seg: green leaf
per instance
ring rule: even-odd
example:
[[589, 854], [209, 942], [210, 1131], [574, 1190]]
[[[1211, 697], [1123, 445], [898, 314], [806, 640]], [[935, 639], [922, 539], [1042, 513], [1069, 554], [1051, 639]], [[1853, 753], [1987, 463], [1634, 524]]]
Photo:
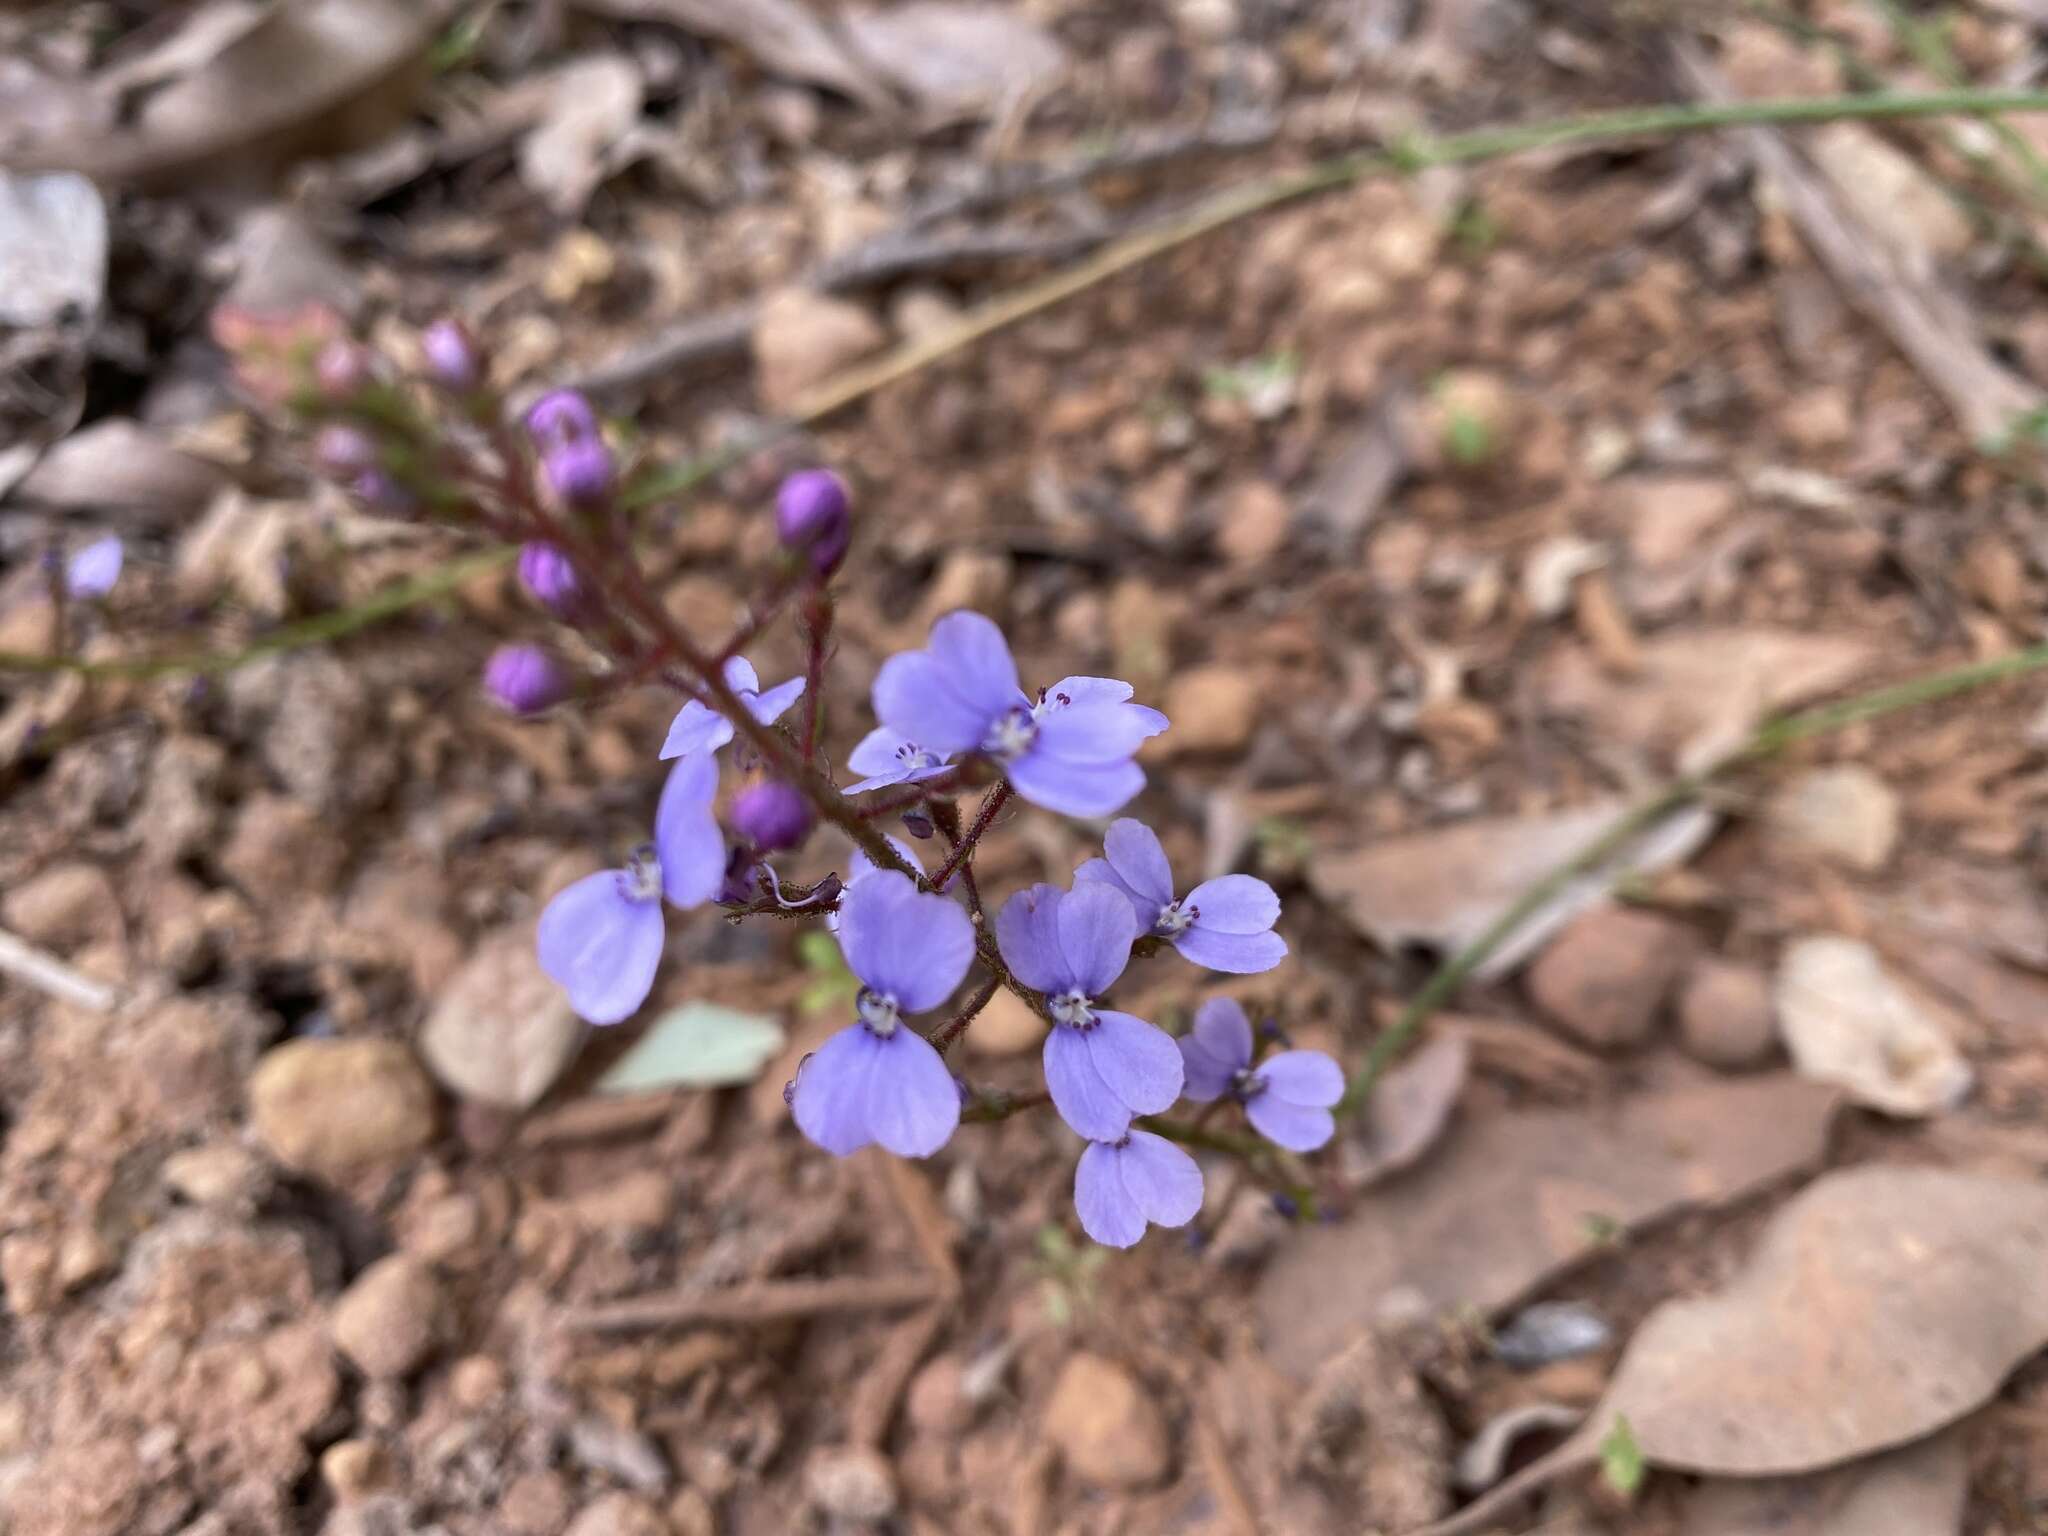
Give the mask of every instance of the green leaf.
[[1642, 1484], [1646, 1469], [1645, 1458], [1626, 1417], [1617, 1415], [1610, 1430], [1600, 1444], [1599, 1454], [1603, 1478], [1611, 1489], [1623, 1498], [1632, 1500]]
[[753, 1082], [785, 1043], [785, 1031], [777, 1019], [694, 1000], [660, 1016], [641, 1039], [599, 1080], [594, 1091], [604, 1094], [623, 1094], [679, 1086], [704, 1087], [729, 1086]]

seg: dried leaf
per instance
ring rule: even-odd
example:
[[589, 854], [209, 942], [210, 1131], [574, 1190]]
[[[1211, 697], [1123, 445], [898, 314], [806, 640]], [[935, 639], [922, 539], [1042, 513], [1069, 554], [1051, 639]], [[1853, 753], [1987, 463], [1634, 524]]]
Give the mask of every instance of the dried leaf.
[[1670, 1086], [1627, 1098], [1607, 1114], [1547, 1110], [1477, 1118], [1418, 1168], [1360, 1198], [1344, 1221], [1303, 1231], [1274, 1258], [1255, 1295], [1268, 1355], [1279, 1368], [1304, 1377], [1364, 1328], [1402, 1317], [1440, 1318], [1507, 1307], [1550, 1275], [1598, 1250], [1621, 1232], [1685, 1206], [1730, 1200], [1819, 1158], [1837, 1095], [1831, 1090], [1783, 1073], [1748, 1079], [1701, 1079], [1675, 1074]]
[[894, 105], [887, 90], [831, 29], [797, 0], [574, 0], [582, 11], [615, 18], [667, 22], [692, 33], [726, 42], [751, 55], [769, 73], [832, 88], [872, 108], [885, 109]]
[[[1472, 820], [1373, 844], [1365, 849], [1321, 855], [1310, 864], [1310, 880], [1319, 895], [1338, 906], [1358, 928], [1389, 952], [1417, 943], [1442, 952], [1456, 951], [1484, 933], [1527, 889], [1588, 845], [1627, 808], [1620, 802], [1605, 801], [1528, 818]], [[1711, 813], [1693, 806], [1663, 819], [1611, 864], [1573, 881], [1496, 950], [1475, 973], [1482, 980], [1507, 974], [1570, 919], [1599, 901], [1624, 877], [1657, 872], [1686, 858], [1705, 842], [1715, 823]]]
[[1973, 1073], [1939, 1023], [1886, 973], [1875, 951], [1859, 941], [1837, 936], [1813, 936], [1794, 943], [1783, 956], [1774, 990], [1779, 1026], [1797, 1068], [1810, 1079], [1842, 1085], [1854, 1101], [1896, 1116], [1923, 1117], [1953, 1106], [1969, 1091]]
[[596, 55], [572, 61], [554, 72], [547, 114], [519, 145], [518, 163], [522, 180], [543, 197], [554, 212], [566, 218], [580, 214], [591, 194], [615, 166], [611, 154], [639, 120], [644, 94], [641, 72], [624, 55]]
[[102, 418], [51, 447], [15, 490], [16, 499], [67, 510], [94, 511], [117, 508], [143, 512], [151, 523], [180, 524], [199, 514], [226, 482], [218, 468], [169, 446], [158, 435], [126, 418]]
[[465, 1099], [517, 1109], [527, 1109], [541, 1098], [574, 1057], [587, 1032], [559, 988], [538, 966], [530, 924], [516, 924], [488, 938], [448, 983], [422, 1029], [418, 1043], [421, 1055], [441, 1083]]
[[777, 1019], [695, 1000], [663, 1014], [595, 1086], [598, 1093], [623, 1094], [677, 1086], [710, 1087], [738, 1085], [754, 1081], [783, 1046], [786, 1034]]
[[1861, 1460], [1832, 1471], [1791, 1478], [1716, 1480], [1702, 1483], [1686, 1497], [1680, 1530], [1683, 1536], [1940, 1536], [1960, 1529], [1969, 1479], [1966, 1429], [1958, 1426], [1915, 1445]]
[[67, 173], [12, 175], [0, 170], [0, 325], [23, 329], [62, 322], [87, 323], [99, 312], [106, 278], [108, 236], [105, 206], [90, 180]]
[[1068, 60], [1064, 50], [1048, 31], [1011, 6], [965, 0], [913, 0], [886, 10], [850, 10], [844, 16], [844, 26], [865, 58], [931, 114], [966, 115], [984, 112], [1002, 102], [1047, 89], [1065, 72]]
[[1440, 1031], [1377, 1082], [1356, 1133], [1344, 1139], [1341, 1148], [1343, 1176], [1349, 1186], [1362, 1189], [1416, 1163], [1436, 1142], [1450, 1118], [1467, 1079], [1471, 1052], [1468, 1040], [1460, 1031]]

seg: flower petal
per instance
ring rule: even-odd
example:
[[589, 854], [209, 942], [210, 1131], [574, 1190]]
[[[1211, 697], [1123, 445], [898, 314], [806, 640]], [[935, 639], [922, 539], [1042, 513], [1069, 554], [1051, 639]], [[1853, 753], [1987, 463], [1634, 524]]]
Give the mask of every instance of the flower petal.
[[1256, 1094], [1247, 1101], [1245, 1111], [1252, 1126], [1265, 1138], [1286, 1149], [1299, 1152], [1313, 1151], [1327, 1143], [1334, 1134], [1334, 1119], [1329, 1110], [1292, 1104], [1280, 1099], [1270, 1091]]
[[1086, 703], [1122, 703], [1131, 699], [1135, 690], [1130, 684], [1121, 680], [1078, 675], [1064, 678], [1044, 690], [1042, 707], [1048, 710]]
[[800, 1064], [791, 1098], [792, 1113], [803, 1134], [822, 1149], [844, 1157], [873, 1141], [868, 1119], [872, 1082], [883, 1062], [883, 1042], [862, 1024], [854, 1023], [836, 1033]]
[[1231, 1089], [1235, 1074], [1249, 1065], [1253, 1044], [1250, 1026], [1241, 1006], [1233, 999], [1218, 997], [1207, 1000], [1198, 1011], [1191, 1031], [1177, 1041], [1185, 1066], [1184, 1095], [1194, 1102], [1215, 1101]]
[[902, 775], [907, 772], [902, 758], [898, 755], [899, 749], [909, 744], [907, 738], [885, 726], [878, 726], [863, 737], [850, 754], [847, 763], [849, 771], [868, 776], [899, 775], [885, 782], [899, 782]]
[[1095, 1031], [1055, 1025], [1045, 1039], [1042, 1058], [1047, 1089], [1061, 1118], [1080, 1135], [1096, 1141], [1115, 1141], [1129, 1129], [1131, 1110], [1101, 1077], [1092, 1055], [1088, 1039]]
[[1145, 787], [1145, 774], [1134, 762], [1076, 763], [1045, 753], [1029, 751], [1005, 768], [1005, 773], [1017, 793], [1028, 802], [1059, 814], [1087, 817], [1109, 815], [1121, 809]]
[[1122, 1012], [1097, 1010], [1095, 1025], [1083, 1032], [1097, 1075], [1133, 1114], [1154, 1114], [1168, 1109], [1179, 1098], [1185, 1081], [1185, 1066], [1176, 1042], [1157, 1026]]
[[725, 664], [722, 670], [723, 679], [728, 687], [736, 693], [747, 694], [758, 692], [760, 685], [756, 669], [743, 656], [732, 656]]
[[1345, 1088], [1342, 1070], [1332, 1058], [1323, 1052], [1308, 1050], [1290, 1050], [1275, 1055], [1260, 1064], [1254, 1075], [1266, 1088], [1258, 1097], [1276, 1096], [1287, 1103], [1303, 1107], [1330, 1108], [1342, 1099]]
[[716, 896], [724, 884], [726, 857], [724, 839], [712, 809], [718, 782], [718, 764], [715, 756], [703, 752], [680, 758], [666, 780], [657, 809], [654, 838], [666, 899], [681, 910], [701, 905]]
[[1107, 859], [1095, 858], [1085, 862], [1074, 871], [1074, 882], [1077, 886], [1083, 883], [1101, 884], [1121, 892], [1131, 904], [1139, 933], [1147, 932], [1157, 920], [1159, 904], [1152, 902], [1134, 890], [1118, 876]]
[[1076, 1168], [1074, 1184], [1075, 1207], [1083, 1229], [1094, 1242], [1117, 1248], [1129, 1248], [1141, 1239], [1146, 1227], [1145, 1217], [1128, 1192], [1120, 1165], [1124, 1149], [1102, 1142], [1091, 1142], [1083, 1151]]
[[1105, 702], [1074, 705], [1047, 712], [1040, 721], [1031, 752], [1044, 753], [1070, 762], [1093, 763], [1128, 760], [1152, 732], [1130, 706]]
[[1055, 923], [1060, 948], [1066, 960], [1066, 974], [1084, 995], [1092, 999], [1105, 993], [1126, 968], [1137, 931], [1135, 915], [1131, 904], [1121, 893], [1098, 883], [1087, 883], [1064, 894], [1057, 908]]
[[1153, 904], [1155, 920], [1158, 910], [1174, 900], [1172, 870], [1158, 837], [1148, 826], [1134, 818], [1121, 818], [1111, 823], [1104, 836], [1105, 858], [1127, 886]]
[[641, 1007], [651, 989], [664, 947], [664, 922], [658, 902], [634, 900], [624, 893], [624, 871], [604, 870], [571, 883], [551, 899], [537, 923], [536, 944], [541, 969], [567, 992], [571, 1006], [581, 1018], [595, 1025], [615, 1024]]
[[699, 701], [691, 700], [684, 704], [672, 721], [659, 755], [661, 761], [692, 754], [708, 755], [732, 741], [735, 729], [723, 716]]
[[849, 967], [870, 989], [894, 996], [904, 1012], [920, 1012], [943, 1002], [959, 984], [974, 956], [973, 923], [956, 903], [941, 895], [920, 893], [909, 877], [891, 870], [876, 870], [845, 889], [840, 911], [840, 942]]
[[1183, 903], [1184, 909], [1194, 913], [1196, 923], [1215, 932], [1240, 935], [1266, 932], [1272, 928], [1280, 913], [1280, 899], [1267, 883], [1249, 875], [1233, 874], [1203, 882], [1190, 891]]
[[107, 535], [84, 546], [71, 555], [65, 566], [65, 586], [67, 595], [75, 599], [99, 598], [107, 595], [118, 581], [124, 562], [124, 549], [118, 535]]
[[898, 1156], [922, 1158], [931, 1155], [946, 1143], [959, 1123], [961, 1102], [959, 1089], [936, 1049], [927, 1040], [906, 1028], [880, 1041], [879, 1062], [868, 1084], [867, 1125], [874, 1142]]
[[1058, 939], [1057, 913], [1065, 895], [1052, 885], [1040, 883], [1015, 893], [997, 914], [996, 929], [999, 952], [1012, 973], [1029, 988], [1048, 993], [1066, 990], [1071, 981]]
[[1200, 1210], [1203, 1196], [1203, 1180], [1198, 1164], [1184, 1149], [1155, 1134], [1134, 1129], [1126, 1146], [1121, 1149], [1118, 1164], [1126, 1191], [1149, 1222], [1164, 1227], [1180, 1227], [1191, 1221]]
[[765, 725], [774, 723], [805, 692], [806, 680], [802, 677], [795, 677], [746, 700], [749, 711], [758, 722]]
[[872, 701], [875, 714], [884, 726], [942, 756], [979, 747], [995, 714], [956, 694], [938, 663], [927, 652], [915, 651], [893, 655], [882, 664], [873, 687]]
[[941, 669], [956, 696], [981, 708], [985, 719], [1028, 701], [1022, 695], [1014, 659], [999, 627], [985, 616], [965, 609], [946, 614], [932, 625], [926, 650]]
[[1236, 974], [1252, 974], [1269, 970], [1280, 964], [1289, 952], [1285, 940], [1275, 933], [1238, 934], [1214, 932], [1198, 922], [1173, 938], [1171, 942], [1183, 957], [1193, 963], [1215, 971]]

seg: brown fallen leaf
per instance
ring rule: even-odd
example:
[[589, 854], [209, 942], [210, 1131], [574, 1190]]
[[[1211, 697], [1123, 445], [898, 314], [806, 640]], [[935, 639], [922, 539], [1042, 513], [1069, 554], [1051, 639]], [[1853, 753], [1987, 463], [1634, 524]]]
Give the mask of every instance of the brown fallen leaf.
[[[1531, 886], [1588, 845], [1627, 808], [1619, 801], [1604, 801], [1526, 818], [1472, 820], [1376, 843], [1363, 849], [1315, 856], [1308, 875], [1319, 896], [1338, 906], [1361, 931], [1389, 952], [1417, 943], [1445, 953], [1460, 949], [1482, 934]], [[1686, 858], [1703, 844], [1715, 825], [1711, 812], [1691, 806], [1660, 821], [1612, 864], [1573, 881], [1493, 952], [1474, 974], [1482, 980], [1507, 974], [1574, 916], [1602, 899], [1622, 877], [1659, 871]]]
[[765, 72], [832, 88], [873, 109], [888, 109], [895, 105], [887, 89], [835, 31], [797, 0], [573, 0], [578, 10], [618, 19], [666, 22], [694, 34], [724, 41], [752, 56]]
[[615, 167], [614, 151], [639, 120], [645, 94], [641, 72], [622, 54], [602, 54], [570, 61], [554, 72], [546, 115], [520, 143], [517, 161], [522, 180], [543, 198], [557, 215], [567, 218], [580, 214], [592, 193]]
[[1920, 1443], [1860, 1460], [1835, 1470], [1798, 1477], [1708, 1481], [1693, 1489], [1684, 1501], [1680, 1536], [1942, 1536], [1960, 1528], [1969, 1481], [1966, 1427], [1959, 1425]]
[[1887, 973], [1871, 946], [1842, 936], [1822, 935], [1798, 939], [1783, 955], [1773, 991], [1779, 1030], [1798, 1070], [1809, 1078], [1841, 1085], [1853, 1101], [1895, 1116], [1923, 1117], [1954, 1106], [1969, 1090], [1974, 1074], [1938, 1020]]
[[1469, 1071], [1471, 1049], [1465, 1034], [1445, 1029], [1435, 1035], [1377, 1082], [1355, 1132], [1345, 1135], [1340, 1144], [1341, 1174], [1348, 1186], [1363, 1189], [1415, 1164], [1436, 1143], [1455, 1108]]
[[1912, 1443], [1953, 1424], [1988, 1398], [2017, 1364], [2048, 1343], [2048, 1289], [2039, 1282], [2048, 1258], [2048, 1189], [2037, 1180], [1988, 1178], [1927, 1168], [1868, 1166], [1835, 1172], [1817, 1181], [1777, 1213], [1745, 1270], [1717, 1295], [1666, 1302], [1637, 1329], [1599, 1406], [1570, 1440], [1455, 1516], [1427, 1529], [1427, 1536], [1457, 1536], [1487, 1528], [1508, 1505], [1598, 1457], [1599, 1448], [1623, 1418], [1646, 1464], [1711, 1476], [1782, 1477], [1821, 1471]]
[[844, 12], [843, 25], [864, 58], [932, 115], [961, 116], [983, 113], [1001, 103], [1049, 88], [1067, 68], [1067, 54], [1048, 31], [1013, 6], [969, 0], [912, 0], [885, 10], [861, 9]]
[[226, 483], [226, 477], [213, 465], [170, 447], [159, 435], [127, 418], [105, 417], [52, 446], [12, 493], [18, 501], [67, 510], [98, 512], [117, 508], [141, 514], [151, 524], [178, 525], [197, 515]]
[[1345, 1221], [1304, 1231], [1274, 1259], [1254, 1297], [1268, 1355], [1277, 1368], [1304, 1378], [1363, 1329], [1389, 1320], [1496, 1311], [1634, 1227], [1682, 1207], [1729, 1200], [1819, 1159], [1838, 1094], [1785, 1073], [1740, 1080], [1706, 1079], [1673, 1066], [1666, 1087], [1628, 1097], [1607, 1111], [1534, 1111], [1479, 1118], [1413, 1171], [1358, 1200]]

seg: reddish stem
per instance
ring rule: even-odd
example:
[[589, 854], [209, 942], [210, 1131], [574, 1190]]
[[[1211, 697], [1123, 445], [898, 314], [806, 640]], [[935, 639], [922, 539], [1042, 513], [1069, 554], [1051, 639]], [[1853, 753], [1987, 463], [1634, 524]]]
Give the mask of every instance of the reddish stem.
[[932, 889], [942, 890], [965, 861], [970, 858], [977, 844], [1009, 797], [1010, 787], [1006, 779], [995, 784], [985, 797], [974, 822], [963, 837], [956, 842], [947, 860], [931, 879]]
[[987, 1006], [1003, 982], [999, 976], [992, 973], [963, 1006], [957, 1014], [928, 1038], [940, 1054], [944, 1055], [977, 1015]]
[[824, 706], [823, 679], [834, 612], [833, 600], [828, 590], [821, 585], [813, 588], [804, 605], [803, 617], [807, 640], [805, 712], [801, 749], [805, 764], [816, 766], [818, 750], [821, 745]]

